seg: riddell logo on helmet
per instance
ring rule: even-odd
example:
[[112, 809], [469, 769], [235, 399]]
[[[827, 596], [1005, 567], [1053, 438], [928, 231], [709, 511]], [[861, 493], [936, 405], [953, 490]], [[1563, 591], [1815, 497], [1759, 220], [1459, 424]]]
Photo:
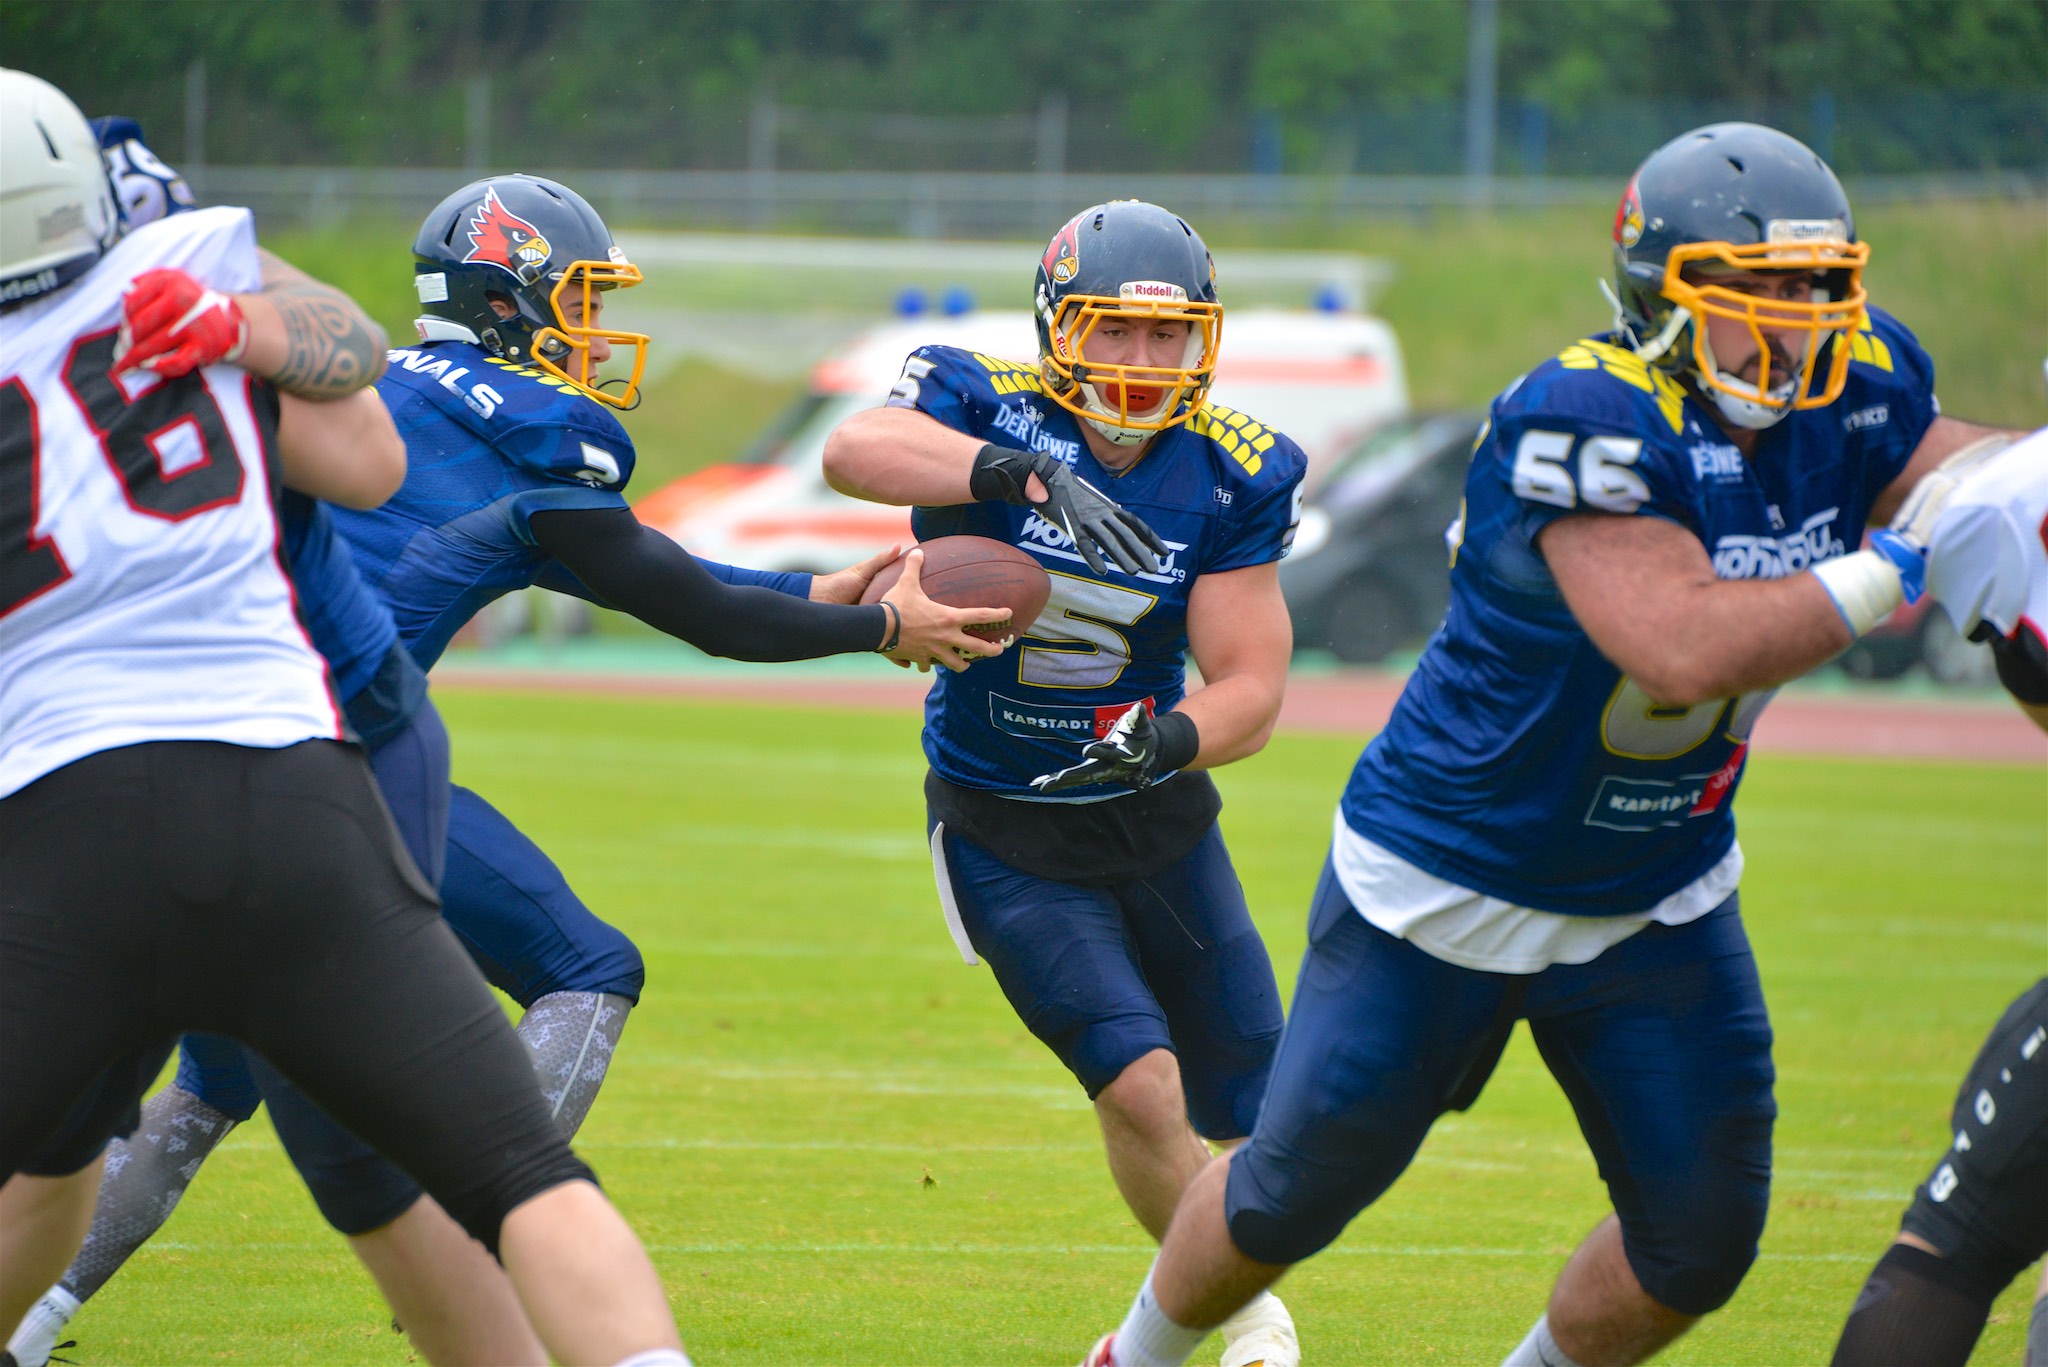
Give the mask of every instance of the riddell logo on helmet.
[[467, 227], [471, 250], [462, 258], [466, 262], [483, 262], [498, 266], [525, 283], [533, 283], [551, 253], [551, 246], [535, 227], [514, 215], [502, 205], [495, 188], [491, 188], [470, 218]]
[[1123, 283], [1120, 287], [1120, 298], [1124, 301], [1148, 301], [1187, 302], [1186, 290], [1178, 285], [1155, 281], [1132, 281]]
[[1849, 236], [1847, 226], [1840, 218], [1822, 220], [1771, 220], [1766, 224], [1765, 241], [1771, 243], [1847, 242]]

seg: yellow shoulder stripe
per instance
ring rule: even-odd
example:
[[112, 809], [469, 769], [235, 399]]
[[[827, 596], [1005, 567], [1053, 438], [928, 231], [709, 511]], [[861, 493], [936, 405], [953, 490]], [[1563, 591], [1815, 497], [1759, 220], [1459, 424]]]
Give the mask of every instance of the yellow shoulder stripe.
[[1578, 370], [1598, 369], [1638, 390], [1651, 395], [1674, 433], [1682, 432], [1683, 389], [1670, 376], [1654, 368], [1633, 353], [1612, 344], [1584, 339], [1565, 349], [1557, 358], [1564, 368]]
[[1247, 474], [1256, 475], [1263, 466], [1262, 454], [1274, 445], [1275, 435], [1243, 413], [1211, 403], [1206, 403], [1187, 419], [1187, 425], [1194, 433], [1214, 441], [1244, 468]]

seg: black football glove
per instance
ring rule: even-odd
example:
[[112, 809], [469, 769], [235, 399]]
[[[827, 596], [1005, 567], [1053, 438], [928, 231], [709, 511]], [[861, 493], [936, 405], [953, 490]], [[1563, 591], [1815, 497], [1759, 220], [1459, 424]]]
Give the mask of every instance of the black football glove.
[[1031, 779], [1031, 786], [1042, 794], [1114, 781], [1136, 790], [1150, 786], [1158, 774], [1174, 772], [1193, 760], [1199, 748], [1199, 738], [1192, 719], [1177, 711], [1153, 717], [1141, 701], [1126, 711], [1104, 738], [1083, 747], [1083, 763]]
[[[1064, 529], [1094, 574], [1107, 574], [1104, 553], [1127, 573], [1159, 573], [1163, 568], [1168, 548], [1142, 519], [1118, 505], [1047, 452], [1026, 452], [989, 443], [978, 452], [970, 476], [970, 492], [978, 501], [999, 501], [1038, 508], [1046, 520]], [[1027, 476], [1036, 473], [1048, 492], [1044, 502], [1034, 502], [1025, 495]]]

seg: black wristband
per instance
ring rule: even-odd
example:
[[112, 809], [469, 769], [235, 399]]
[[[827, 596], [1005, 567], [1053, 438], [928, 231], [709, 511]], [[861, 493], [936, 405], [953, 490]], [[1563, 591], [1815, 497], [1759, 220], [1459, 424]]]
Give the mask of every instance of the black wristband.
[[875, 648], [875, 653], [887, 653], [897, 648], [900, 642], [902, 619], [900, 610], [895, 604], [885, 600], [878, 600], [878, 605], [887, 610], [889, 624], [887, 634], [882, 643]]
[[1039, 468], [1040, 454], [986, 443], [976, 455], [970, 474], [969, 490], [975, 501], [998, 501], [1020, 505], [1028, 504], [1025, 489], [1027, 478]]
[[1196, 725], [1187, 714], [1177, 711], [1154, 715], [1153, 726], [1157, 736], [1157, 756], [1154, 772], [1162, 775], [1178, 771], [1194, 760], [1199, 752], [1200, 741]]

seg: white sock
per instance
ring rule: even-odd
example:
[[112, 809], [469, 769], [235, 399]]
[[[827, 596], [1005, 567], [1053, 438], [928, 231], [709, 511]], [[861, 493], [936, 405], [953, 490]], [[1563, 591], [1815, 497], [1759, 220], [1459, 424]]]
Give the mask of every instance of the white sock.
[[1540, 1317], [1528, 1335], [1504, 1360], [1502, 1367], [1582, 1367], [1559, 1347], [1551, 1331], [1546, 1314]]
[[[1277, 1298], [1269, 1291], [1261, 1291], [1224, 1322], [1218, 1329], [1228, 1338], [1234, 1335], [1236, 1328], [1241, 1322], [1265, 1316], [1269, 1302], [1278, 1305]], [[1286, 1314], [1283, 1306], [1279, 1313]]]
[[693, 1367], [684, 1350], [659, 1348], [641, 1351], [619, 1361], [614, 1367]]
[[53, 1286], [32, 1306], [5, 1346], [21, 1367], [44, 1367], [61, 1333], [81, 1306], [81, 1302], [60, 1286]]
[[1115, 1333], [1113, 1350], [1116, 1367], [1180, 1367], [1210, 1331], [1183, 1326], [1169, 1319], [1159, 1308], [1153, 1293], [1152, 1278], [1149, 1273], [1124, 1320]]

